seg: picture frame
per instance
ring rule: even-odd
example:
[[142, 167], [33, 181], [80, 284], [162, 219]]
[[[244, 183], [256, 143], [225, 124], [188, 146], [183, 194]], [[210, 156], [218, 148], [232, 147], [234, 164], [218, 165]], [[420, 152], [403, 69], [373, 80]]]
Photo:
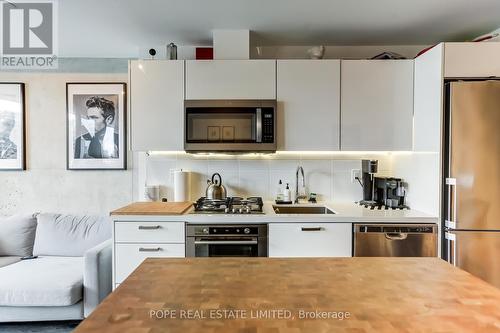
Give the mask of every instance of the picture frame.
[[66, 87], [66, 112], [67, 170], [127, 170], [127, 137], [126, 124], [127, 110], [126, 83], [120, 82], [67, 82]]
[[19, 171], [26, 170], [26, 121], [25, 98], [25, 84], [20, 82], [0, 82], [0, 171]]

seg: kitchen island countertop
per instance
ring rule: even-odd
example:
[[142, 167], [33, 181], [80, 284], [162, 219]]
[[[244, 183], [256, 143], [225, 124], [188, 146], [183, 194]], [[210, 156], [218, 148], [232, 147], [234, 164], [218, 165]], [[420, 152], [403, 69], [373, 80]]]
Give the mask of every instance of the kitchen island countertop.
[[225, 223], [229, 224], [234, 223], [292, 223], [296, 222], [305, 223], [379, 223], [438, 223], [438, 217], [411, 209], [399, 210], [386, 209], [376, 210], [378, 209], [370, 210], [352, 202], [321, 202], [314, 204], [302, 204], [299, 206], [325, 206], [335, 212], [335, 214], [276, 214], [273, 209], [273, 202], [265, 201], [263, 208], [263, 214], [222, 214], [196, 213], [191, 209], [180, 215], [159, 214], [154, 216], [150, 215], [113, 215], [112, 218], [117, 221], [134, 221], [147, 219], [149, 221], [165, 221], [172, 222], [181, 221], [191, 223]]
[[260, 258], [189, 258], [185, 259], [147, 259], [86, 319], [76, 328], [75, 333], [170, 332], [373, 332], [497, 332], [500, 328], [500, 290], [473, 276], [437, 258], [306, 258], [282, 259]]

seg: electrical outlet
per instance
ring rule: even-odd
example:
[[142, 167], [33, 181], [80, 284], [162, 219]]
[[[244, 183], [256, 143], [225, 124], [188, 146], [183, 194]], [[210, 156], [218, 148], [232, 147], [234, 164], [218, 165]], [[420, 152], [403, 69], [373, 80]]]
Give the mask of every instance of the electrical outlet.
[[355, 179], [358, 178], [361, 180], [361, 170], [359, 169], [351, 169], [351, 181], [352, 183], [359, 182]]

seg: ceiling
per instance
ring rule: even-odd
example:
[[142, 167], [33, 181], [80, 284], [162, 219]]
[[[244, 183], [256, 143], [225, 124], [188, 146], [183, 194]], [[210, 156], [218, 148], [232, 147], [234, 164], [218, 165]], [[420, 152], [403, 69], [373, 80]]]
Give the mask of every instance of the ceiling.
[[260, 45], [395, 45], [430, 44], [440, 41], [461, 41], [500, 28], [500, 0], [292, 0], [64, 0], [59, 2], [59, 56], [90, 57], [137, 57], [140, 48], [156, 45], [164, 45], [173, 40], [177, 45], [211, 45], [211, 29], [250, 29]]

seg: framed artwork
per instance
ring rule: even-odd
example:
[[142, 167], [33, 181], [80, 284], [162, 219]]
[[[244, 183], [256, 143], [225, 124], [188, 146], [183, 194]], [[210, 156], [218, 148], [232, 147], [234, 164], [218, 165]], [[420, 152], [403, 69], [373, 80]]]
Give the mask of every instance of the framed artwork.
[[0, 83], [0, 170], [25, 170], [25, 105], [25, 88], [24, 83]]
[[126, 170], [126, 83], [66, 83], [67, 105], [67, 170]]

